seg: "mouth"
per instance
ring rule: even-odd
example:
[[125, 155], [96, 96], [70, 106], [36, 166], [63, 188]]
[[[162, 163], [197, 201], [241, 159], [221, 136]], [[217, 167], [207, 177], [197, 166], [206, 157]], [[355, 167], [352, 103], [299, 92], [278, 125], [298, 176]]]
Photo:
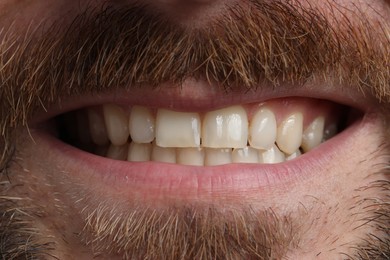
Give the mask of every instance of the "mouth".
[[343, 130], [348, 115], [345, 107], [321, 100], [302, 98], [282, 98], [259, 103], [240, 105], [239, 104], [206, 112], [184, 112], [161, 108], [155, 108], [140, 106], [122, 106], [114, 104], [105, 104], [81, 109], [59, 116], [55, 121], [57, 137], [64, 142], [85, 151], [95, 155], [116, 160], [132, 162], [159, 162], [195, 166], [213, 166], [237, 163], [272, 164], [288, 161], [307, 153]]
[[66, 162], [68, 176], [76, 183], [84, 183], [87, 189], [100, 189], [110, 194], [117, 193], [126, 198], [142, 197], [151, 201], [205, 200], [233, 196], [237, 198], [253, 191], [266, 193], [270, 190], [292, 187], [313, 177], [342, 152], [343, 148], [351, 144], [362, 129], [365, 112], [330, 100], [308, 97], [283, 96], [256, 101], [257, 97], [245, 99], [239, 98], [225, 98], [225, 103], [215, 102], [206, 106], [201, 102], [192, 101], [185, 105], [182, 97], [171, 98], [178, 102], [173, 104], [170, 100], [151, 102], [146, 98], [142, 101], [137, 101], [135, 94], [131, 101], [116, 97], [109, 99], [104, 98], [78, 103], [76, 107], [51, 117], [32, 131], [35, 142], [41, 142], [60, 162]]

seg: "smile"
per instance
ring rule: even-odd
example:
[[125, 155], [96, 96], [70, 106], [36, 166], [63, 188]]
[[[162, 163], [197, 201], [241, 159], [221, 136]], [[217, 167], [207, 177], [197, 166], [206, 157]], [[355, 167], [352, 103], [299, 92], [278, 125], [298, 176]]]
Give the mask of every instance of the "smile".
[[[344, 151], [340, 148], [351, 146], [356, 138], [361, 138], [370, 125], [361, 109], [327, 100], [325, 93], [322, 98], [267, 95], [263, 92], [252, 95], [245, 93], [225, 95], [211, 94], [209, 89], [200, 87], [196, 93], [192, 85], [181, 90], [167, 90], [163, 92], [146, 90], [132, 91], [133, 95], [103, 95], [93, 98], [83, 97], [68, 106], [60, 105], [49, 118], [32, 132], [34, 140], [50, 151], [54, 159], [68, 164], [66, 178], [84, 186], [83, 190], [101, 189], [108, 197], [119, 192], [122, 199], [138, 197], [155, 202], [206, 200], [246, 197], [252, 192], [265, 194], [269, 191], [282, 190], [287, 193], [288, 188], [308, 180]], [[225, 97], [221, 102], [212, 95]]]

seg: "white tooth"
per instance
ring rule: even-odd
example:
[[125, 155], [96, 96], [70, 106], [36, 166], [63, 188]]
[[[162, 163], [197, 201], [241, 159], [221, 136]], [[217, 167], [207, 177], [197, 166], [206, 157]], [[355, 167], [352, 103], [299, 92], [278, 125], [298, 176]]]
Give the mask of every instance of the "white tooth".
[[335, 124], [330, 124], [332, 125], [327, 126], [324, 131], [322, 141], [323, 142], [331, 138], [335, 135], [336, 135], [337, 131], [337, 125]]
[[120, 146], [110, 145], [108, 149], [106, 157], [117, 160], [126, 160], [128, 152], [128, 145], [127, 144]]
[[129, 144], [129, 149], [127, 157], [127, 160], [130, 161], [134, 162], [149, 161], [150, 159], [152, 150], [152, 146], [150, 143], [146, 144], [141, 144], [133, 142], [131, 142], [130, 146]]
[[268, 149], [272, 147], [276, 140], [277, 132], [277, 125], [274, 113], [270, 110], [266, 108], [261, 108], [254, 116], [251, 121], [249, 131], [249, 142], [252, 147], [259, 149]]
[[242, 148], [246, 147], [247, 143], [248, 129], [248, 121], [246, 112], [243, 107], [239, 106], [230, 107], [206, 113], [203, 121], [202, 130], [202, 146], [206, 147], [217, 148], [225, 148], [229, 147], [234, 148]]
[[304, 151], [307, 152], [311, 150], [320, 144], [322, 140], [323, 136], [325, 121], [324, 117], [318, 117], [311, 123], [303, 133], [302, 140], [302, 145], [301, 145]]
[[270, 149], [266, 150], [259, 150], [258, 157], [259, 155], [259, 162], [262, 163], [266, 163], [271, 164], [276, 163], [280, 163], [285, 161], [285, 157], [284, 153], [281, 152], [276, 145], [273, 145]]
[[295, 152], [300, 146], [302, 141], [303, 123], [303, 115], [300, 113], [294, 113], [288, 117], [279, 125], [278, 129], [277, 138], [276, 142], [281, 151], [285, 152], [287, 154], [291, 154]]
[[151, 157], [152, 161], [164, 162], [171, 163], [176, 163], [176, 153], [175, 148], [165, 148], [154, 145], [152, 150], [152, 154]]
[[287, 161], [291, 160], [296, 158], [302, 154], [300, 150], [299, 149], [297, 150], [293, 153], [287, 156], [285, 159]]
[[219, 165], [228, 164], [232, 163], [232, 149], [228, 148], [216, 149], [211, 148], [207, 148], [206, 150], [205, 148], [205, 166], [212, 166]]
[[91, 137], [93, 142], [98, 145], [100, 146], [108, 144], [109, 142], [103, 116], [97, 109], [87, 109], [89, 126]]
[[161, 147], [196, 147], [200, 146], [200, 118], [198, 113], [188, 113], [172, 111], [164, 109], [159, 109], [157, 113], [156, 120], [156, 144]]
[[138, 106], [133, 106], [131, 110], [129, 121], [129, 132], [133, 141], [139, 143], [149, 143], [153, 141], [155, 136], [155, 120], [149, 108]]
[[178, 148], [177, 151], [177, 163], [185, 165], [202, 166], [204, 165], [204, 149], [202, 148]]
[[232, 155], [232, 162], [237, 163], [258, 163], [258, 153], [256, 149], [250, 147], [247, 147], [243, 148], [237, 148], [233, 150]]
[[129, 134], [128, 125], [128, 117], [123, 110], [119, 106], [113, 105], [108, 104], [103, 106], [103, 112], [107, 131], [108, 137], [113, 144], [119, 146], [124, 144], [127, 142]]

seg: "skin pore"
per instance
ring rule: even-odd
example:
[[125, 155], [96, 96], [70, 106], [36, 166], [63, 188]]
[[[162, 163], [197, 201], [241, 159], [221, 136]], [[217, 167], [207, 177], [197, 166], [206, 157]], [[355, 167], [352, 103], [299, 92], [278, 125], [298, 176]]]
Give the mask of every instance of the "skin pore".
[[[389, 144], [390, 60], [389, 3], [381, 0], [366, 2], [320, 1], [189, 1], [194, 8], [190, 9], [187, 1], [107, 1], [104, 5], [98, 2], [60, 1], [49, 4], [44, 1], [23, 1], [18, 4], [6, 0], [0, 1], [1, 44], [0, 49], [0, 128], [1, 132], [0, 227], [0, 254], [1, 258], [76, 259], [248, 259], [386, 259], [390, 256], [389, 228], [390, 224]], [[92, 97], [104, 103], [102, 97], [111, 93], [146, 96], [180, 93], [184, 98], [187, 90], [194, 88], [201, 99], [211, 89], [217, 99], [229, 99], [236, 94], [244, 98], [250, 95], [304, 96], [328, 99], [361, 108], [364, 113], [352, 138], [335, 151], [329, 153], [330, 163], [318, 162], [309, 178], [260, 190], [240, 190], [233, 194], [222, 191], [211, 191], [212, 195], [157, 197], [108, 189], [95, 175], [93, 170], [70, 160], [66, 154], [51, 148], [40, 134], [49, 118], [76, 108], [69, 104], [84, 102]], [[178, 17], [174, 13], [187, 14]], [[197, 83], [189, 86], [188, 81]]]

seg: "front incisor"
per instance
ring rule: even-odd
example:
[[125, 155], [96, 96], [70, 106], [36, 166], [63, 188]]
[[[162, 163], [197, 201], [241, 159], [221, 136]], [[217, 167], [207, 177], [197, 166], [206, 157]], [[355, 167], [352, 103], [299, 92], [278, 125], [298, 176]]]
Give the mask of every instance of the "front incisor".
[[157, 113], [156, 122], [156, 144], [161, 147], [200, 147], [201, 124], [200, 117], [198, 113], [189, 113], [172, 111], [164, 109], [159, 109]]
[[245, 109], [241, 106], [234, 106], [226, 108], [209, 112], [205, 114], [202, 126], [202, 147], [219, 148], [243, 148], [247, 146], [248, 132], [248, 120], [247, 115]]

